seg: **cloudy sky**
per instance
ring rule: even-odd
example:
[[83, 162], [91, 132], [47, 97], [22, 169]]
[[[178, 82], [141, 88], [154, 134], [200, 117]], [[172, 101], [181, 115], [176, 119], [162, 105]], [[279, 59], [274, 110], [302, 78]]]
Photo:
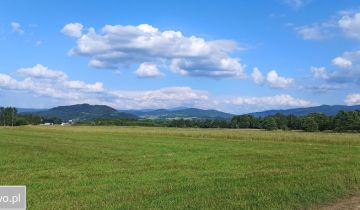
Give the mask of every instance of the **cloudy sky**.
[[42, 108], [79, 103], [104, 104], [120, 109], [171, 108], [183, 106], [222, 110], [233, 113], [243, 113], [269, 109], [303, 107], [325, 104], [360, 104], [360, 2], [356, 0], [257, 0], [251, 1], [225, 0], [217, 1], [199, 0], [195, 1], [179, 0], [170, 1], [160, 0], [145, 1], [133, 0], [111, 1], [97, 0], [89, 1], [1, 0], [0, 8], [0, 105], [28, 108]]

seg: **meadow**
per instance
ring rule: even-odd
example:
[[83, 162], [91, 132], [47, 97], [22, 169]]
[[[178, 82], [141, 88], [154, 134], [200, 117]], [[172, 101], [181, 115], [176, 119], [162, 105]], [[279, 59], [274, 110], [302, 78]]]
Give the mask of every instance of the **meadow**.
[[287, 131], [273, 131], [230, 129], [189, 129], [134, 127], [59, 126], [22, 126], [0, 128], [0, 185], [27, 185], [27, 209], [298, 209], [315, 208], [335, 202], [340, 199], [360, 194], [360, 134], [320, 133], [311, 133]]

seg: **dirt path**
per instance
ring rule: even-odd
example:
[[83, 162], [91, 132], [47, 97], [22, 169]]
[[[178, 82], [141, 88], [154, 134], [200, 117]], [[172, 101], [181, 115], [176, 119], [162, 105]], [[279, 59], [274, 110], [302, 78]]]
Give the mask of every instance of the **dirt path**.
[[318, 208], [316, 209], [323, 210], [360, 210], [360, 196], [358, 195], [350, 198], [339, 200], [336, 202], [332, 204], [324, 206]]

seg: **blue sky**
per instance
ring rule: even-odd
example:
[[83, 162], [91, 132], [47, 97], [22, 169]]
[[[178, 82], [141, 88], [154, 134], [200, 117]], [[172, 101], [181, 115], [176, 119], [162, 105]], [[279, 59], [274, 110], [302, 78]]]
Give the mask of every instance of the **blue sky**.
[[75, 1], [33, 1], [1, 0], [0, 5], [0, 105], [33, 108], [42, 108], [79, 103], [105, 104], [121, 109], [166, 108], [185, 106], [222, 110], [234, 113], [241, 113], [278, 108], [304, 107], [325, 104], [360, 104], [360, 48], [360, 3], [355, 0], [329, 1], [323, 0], [213, 1]]

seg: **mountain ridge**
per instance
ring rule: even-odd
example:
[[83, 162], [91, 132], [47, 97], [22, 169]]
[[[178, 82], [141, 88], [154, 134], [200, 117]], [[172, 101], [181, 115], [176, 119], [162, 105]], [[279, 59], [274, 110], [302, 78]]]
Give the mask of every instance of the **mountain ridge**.
[[[81, 121], [89, 121], [98, 118], [112, 118], [141, 119], [158, 119], [163, 120], [184, 118], [195, 119], [231, 119], [235, 114], [223, 112], [213, 109], [204, 109], [184, 107], [180, 107], [169, 109], [154, 109], [132, 110], [117, 110], [109, 106], [103, 105], [75, 104], [76, 105], [60, 106], [45, 110], [20, 108], [19, 113], [27, 114], [28, 113], [40, 115], [46, 117], [56, 117], [66, 121], [70, 120]], [[343, 105], [322, 105], [313, 107], [286, 109], [268, 110], [259, 112], [247, 113], [257, 117], [263, 117], [280, 113], [287, 115], [291, 114], [299, 116], [303, 116], [313, 112], [322, 113], [329, 115], [335, 115], [339, 110], [351, 111], [359, 109], [360, 111], [360, 105], [349, 106]]]
[[345, 105], [319, 105], [321, 106], [307, 107], [303, 108], [283, 109], [273, 110], [269, 110], [258, 112], [248, 113], [251, 115], [258, 117], [264, 117], [270, 115], [274, 115], [278, 113], [284, 114], [287, 115], [292, 114], [298, 116], [303, 116], [312, 113], [321, 113], [332, 116], [336, 115], [340, 110], [349, 111], [360, 110], [360, 105], [347, 106]]
[[55, 117], [59, 118], [64, 121], [72, 120], [77, 121], [86, 121], [93, 120], [99, 118], [120, 118], [137, 119], [138, 117], [134, 115], [127, 113], [119, 112], [115, 109], [109, 106], [103, 105], [76, 104], [74, 105], [64, 106], [60, 106], [49, 109], [44, 111], [34, 112], [31, 114], [36, 114], [45, 117]]

